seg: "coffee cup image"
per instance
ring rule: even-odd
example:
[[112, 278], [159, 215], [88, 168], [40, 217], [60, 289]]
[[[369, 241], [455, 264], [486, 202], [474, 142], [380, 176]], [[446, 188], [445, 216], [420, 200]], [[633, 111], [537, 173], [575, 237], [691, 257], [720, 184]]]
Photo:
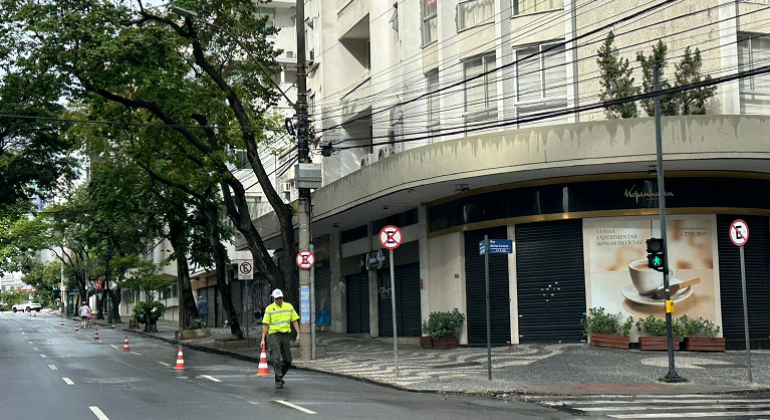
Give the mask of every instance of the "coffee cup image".
[[[628, 267], [633, 284], [635, 288], [640, 295], [648, 295], [653, 293], [658, 289], [663, 286], [663, 276], [661, 272], [649, 268], [647, 259], [639, 259], [631, 262]], [[674, 278], [674, 270], [669, 267], [669, 278]]]

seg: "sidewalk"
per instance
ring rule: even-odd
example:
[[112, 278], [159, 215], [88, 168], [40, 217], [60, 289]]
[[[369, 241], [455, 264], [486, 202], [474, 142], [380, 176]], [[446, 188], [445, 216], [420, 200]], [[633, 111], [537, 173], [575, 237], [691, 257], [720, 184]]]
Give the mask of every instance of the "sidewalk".
[[[578, 344], [534, 344], [492, 348], [493, 381], [487, 381], [487, 348], [460, 348], [452, 350], [430, 350], [407, 344], [399, 344], [399, 377], [395, 376], [392, 340], [326, 332], [318, 332], [317, 343], [326, 346], [326, 357], [315, 361], [293, 361], [297, 368], [349, 377], [411, 391], [522, 395], [533, 394], [682, 394], [765, 390], [770, 388], [770, 351], [752, 351], [754, 384], [748, 383], [744, 352], [708, 353], [676, 352], [677, 373], [689, 380], [684, 384], [664, 384], [656, 380], [668, 372], [668, 360], [666, 352], [649, 352], [600, 349]], [[179, 342], [175, 340], [176, 322], [158, 321], [158, 333], [145, 333], [140, 330], [129, 331], [198, 350], [228, 355], [257, 363], [260, 348], [217, 349], [213, 340], [230, 336], [229, 328], [212, 328], [210, 337]], [[250, 338], [260, 338], [261, 326], [253, 326], [249, 332]], [[115, 325], [119, 329], [127, 330], [128, 322]]]

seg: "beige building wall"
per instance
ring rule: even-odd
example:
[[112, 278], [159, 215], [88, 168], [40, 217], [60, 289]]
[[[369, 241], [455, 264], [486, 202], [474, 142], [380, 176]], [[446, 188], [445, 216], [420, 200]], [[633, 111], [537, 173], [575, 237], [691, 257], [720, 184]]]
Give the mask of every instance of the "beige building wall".
[[[456, 308], [465, 315], [466, 309], [464, 245], [463, 233], [455, 233], [428, 240], [429, 252], [429, 260], [428, 264], [430, 276], [428, 304], [431, 312], [444, 311], [451, 311]], [[463, 324], [459, 338], [461, 344], [468, 344], [467, 325]]]

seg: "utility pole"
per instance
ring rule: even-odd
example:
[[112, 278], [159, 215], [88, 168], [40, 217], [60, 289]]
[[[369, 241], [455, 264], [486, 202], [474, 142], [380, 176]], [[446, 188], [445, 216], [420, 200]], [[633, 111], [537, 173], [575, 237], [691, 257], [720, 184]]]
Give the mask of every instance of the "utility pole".
[[[295, 22], [297, 43], [297, 70], [296, 74], [297, 90], [297, 99], [296, 103], [297, 123], [296, 130], [298, 145], [298, 164], [310, 163], [309, 154], [309, 126], [307, 104], [306, 65], [305, 52], [304, 7], [304, 0], [296, 0], [296, 18]], [[298, 210], [299, 232], [299, 251], [310, 250], [310, 188], [298, 188], [299, 194]], [[300, 322], [300, 349], [303, 360], [310, 360], [312, 343], [310, 331], [312, 324]], [[299, 276], [300, 291], [303, 286], [310, 286], [310, 270], [299, 269]], [[287, 259], [295, 256], [287, 255]]]
[[[655, 94], [654, 99], [655, 121], [655, 129], [657, 156], [657, 168], [656, 166], [660, 219], [660, 229], [662, 241], [663, 265], [664, 286], [666, 299], [666, 319], [667, 335], [669, 370], [665, 377], [659, 379], [664, 382], [686, 382], [686, 380], [678, 375], [675, 368], [673, 345], [672, 317], [673, 303], [671, 303], [672, 310], [668, 310], [671, 299], [670, 290], [668, 257], [667, 252], [667, 237], [664, 171], [662, 153], [662, 132], [660, 95]], [[660, 89], [659, 70], [658, 63], [653, 63], [653, 90], [657, 93]]]

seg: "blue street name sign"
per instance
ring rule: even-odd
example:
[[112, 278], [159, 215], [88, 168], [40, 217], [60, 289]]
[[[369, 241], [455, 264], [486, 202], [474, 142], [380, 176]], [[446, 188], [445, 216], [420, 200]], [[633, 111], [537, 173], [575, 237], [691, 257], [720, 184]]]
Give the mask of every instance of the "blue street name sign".
[[[508, 254], [512, 253], [513, 246], [512, 244], [512, 240], [502, 239], [489, 239], [489, 250], [490, 254], [501, 253]], [[483, 255], [485, 250], [484, 249], [484, 241], [479, 242], [479, 255]]]
[[310, 311], [309, 286], [301, 286], [301, 313], [300, 315], [302, 323], [310, 323]]

